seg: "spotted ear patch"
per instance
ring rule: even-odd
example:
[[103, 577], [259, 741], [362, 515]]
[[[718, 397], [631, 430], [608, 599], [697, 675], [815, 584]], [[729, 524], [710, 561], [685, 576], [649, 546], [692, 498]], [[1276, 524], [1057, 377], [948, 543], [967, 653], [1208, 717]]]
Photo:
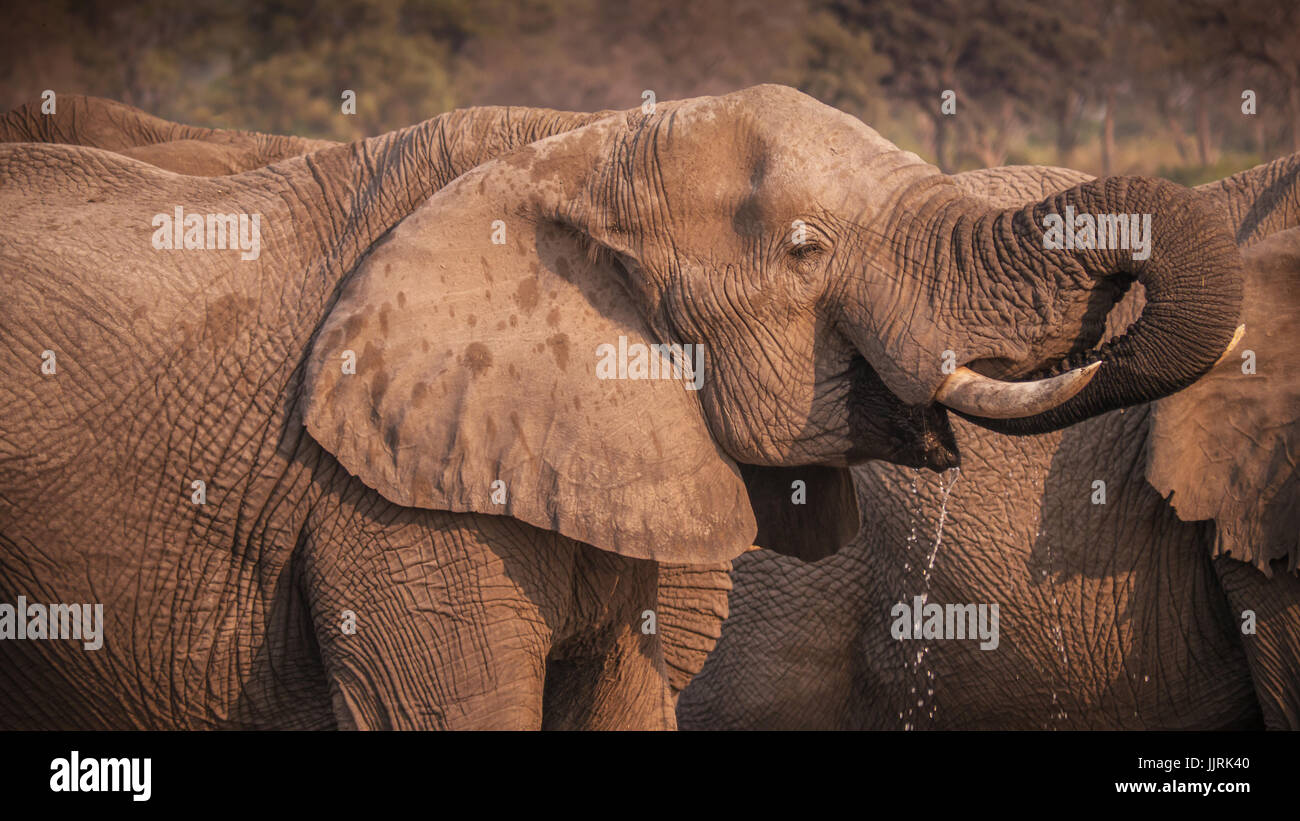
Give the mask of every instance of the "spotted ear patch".
[[[637, 378], [638, 355], [657, 365], [646, 323], [607, 262], [591, 258], [574, 239], [572, 227], [518, 215], [523, 205], [510, 200], [528, 189], [531, 170], [516, 163], [489, 162], [443, 189], [393, 230], [354, 271], [320, 330], [307, 364], [305, 421], [309, 432], [348, 470], [393, 503], [423, 508], [505, 515], [624, 556], [680, 563], [720, 562], [733, 558], [753, 543], [754, 520], [738, 468], [714, 445], [695, 391], [680, 378]], [[506, 242], [493, 245], [491, 225], [503, 220]], [[340, 367], [348, 351], [356, 358], [354, 374]], [[600, 370], [611, 351], [621, 357], [607, 373]]]

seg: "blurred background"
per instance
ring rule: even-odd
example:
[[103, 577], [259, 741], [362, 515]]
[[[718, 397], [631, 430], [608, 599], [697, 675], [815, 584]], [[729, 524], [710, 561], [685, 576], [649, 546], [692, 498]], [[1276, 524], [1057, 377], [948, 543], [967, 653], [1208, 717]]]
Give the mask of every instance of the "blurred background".
[[[1012, 163], [1056, 164], [1094, 173], [1154, 173], [1188, 184], [1211, 180], [1300, 149], [1300, 0], [1100, 0], [1075, 4], [1034, 0], [502, 0], [190, 0], [181, 4], [152, 0], [53, 0], [10, 8], [0, 41], [0, 108], [37, 99], [43, 89], [112, 97], [169, 119], [202, 125], [350, 140], [402, 127], [458, 106], [512, 104], [583, 110], [635, 108], [648, 88], [661, 100], [723, 93], [765, 81], [792, 85], [865, 121], [891, 140], [952, 171]], [[356, 116], [339, 113], [343, 88], [357, 92]], [[957, 92], [955, 116], [941, 114], [940, 95], [946, 88]], [[1255, 115], [1244, 114], [1242, 93], [1255, 92]]]

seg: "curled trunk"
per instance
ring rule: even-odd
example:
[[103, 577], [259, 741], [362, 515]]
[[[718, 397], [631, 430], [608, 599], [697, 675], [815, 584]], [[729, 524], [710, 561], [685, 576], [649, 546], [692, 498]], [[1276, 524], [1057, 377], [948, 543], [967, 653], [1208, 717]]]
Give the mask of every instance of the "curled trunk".
[[[1107, 411], [1150, 401], [1180, 390], [1208, 371], [1229, 345], [1238, 326], [1241, 297], [1241, 262], [1233, 234], [1211, 198], [1161, 179], [1114, 177], [1090, 181], [1023, 208], [992, 212], [980, 198], [944, 193], [903, 242], [904, 264], [932, 270], [915, 274], [931, 284], [927, 299], [936, 328], [908, 328], [908, 333], [937, 349], [950, 348], [973, 371], [1013, 379], [1040, 380], [1102, 363], [1076, 394], [1048, 410], [1027, 403], [1019, 413], [1008, 407], [1019, 386], [1008, 382], [1008, 399], [985, 396], [986, 405], [1001, 407], [1002, 420], [957, 409], [974, 422], [1005, 433], [1032, 434], [1059, 429]], [[1135, 250], [1135, 242], [1120, 248], [1047, 248], [1047, 217], [1068, 215], [1150, 215], [1149, 256]], [[1145, 286], [1146, 304], [1140, 318], [1121, 335], [1093, 350], [1105, 327], [1106, 314], [1134, 280]], [[1033, 396], [1037, 392], [1018, 389], [1019, 396]]]

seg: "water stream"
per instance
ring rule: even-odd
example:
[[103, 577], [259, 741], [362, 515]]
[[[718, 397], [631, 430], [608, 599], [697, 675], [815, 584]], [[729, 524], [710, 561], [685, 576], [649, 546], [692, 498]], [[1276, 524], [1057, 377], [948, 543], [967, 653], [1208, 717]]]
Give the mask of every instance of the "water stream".
[[[933, 702], [935, 681], [934, 672], [925, 665], [930, 646], [919, 642], [917, 650], [908, 663], [909, 679], [912, 683], [907, 710], [899, 713], [906, 731], [915, 729], [920, 711], [924, 709], [926, 722], [933, 723], [937, 707]], [[932, 572], [942, 543], [948, 500], [960, 476], [960, 467], [955, 467], [939, 475], [940, 507], [933, 544], [924, 560], [921, 572], [920, 608], [913, 612], [914, 626], [913, 636], [921, 636], [921, 612], [928, 600]], [[906, 546], [905, 570], [910, 579], [912, 566], [912, 548], [917, 545], [917, 523], [923, 510], [923, 503], [919, 491], [919, 469], [913, 476], [913, 493], [916, 505], [910, 516], [910, 531]]]
[[[1038, 532], [1038, 541], [1042, 543], [1045, 551], [1047, 568], [1043, 572], [1047, 578], [1051, 601], [1051, 620], [1054, 644], [1061, 661], [1060, 670], [1065, 688], [1068, 693], [1070, 665], [1061, 627], [1061, 608], [1056, 583], [1056, 571], [1053, 562], [1050, 540], [1043, 540], [1041, 526]], [[1054, 682], [1057, 676], [1051, 676], [1051, 696], [1054, 709], [1048, 718], [1063, 722], [1068, 719], [1068, 713], [1058, 699], [1058, 695]], [[1044, 729], [1050, 729], [1049, 723]]]

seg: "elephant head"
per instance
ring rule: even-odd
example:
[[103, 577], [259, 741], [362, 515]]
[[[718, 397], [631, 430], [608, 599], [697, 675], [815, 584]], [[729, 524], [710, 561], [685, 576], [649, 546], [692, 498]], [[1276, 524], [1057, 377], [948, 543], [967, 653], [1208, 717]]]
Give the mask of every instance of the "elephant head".
[[[1044, 431], [1180, 389], [1210, 368], [1236, 328], [1240, 259], [1223, 223], [1190, 192], [1168, 183], [1138, 178], [1096, 180], [1024, 209], [997, 210], [854, 119], [788, 88], [764, 86], [721, 97], [661, 104], [655, 112], [618, 114], [520, 148], [475, 168], [435, 193], [371, 247], [345, 282], [306, 359], [304, 421], [311, 435], [370, 487], [400, 505], [505, 514], [624, 555], [670, 561], [722, 561], [749, 547], [756, 526], [738, 464], [777, 467], [817, 464], [838, 467], [871, 458], [942, 468], [956, 462], [955, 446], [937, 398], [972, 416], [1014, 416], [1018, 432]], [[1150, 258], [1137, 263], [1126, 251], [1045, 249], [1044, 217], [1070, 206], [1077, 212], [1153, 214]], [[1147, 287], [1148, 309], [1125, 335], [1092, 352], [1111, 304], [1135, 278]], [[995, 381], [979, 372], [1014, 378], [1050, 376], [1030, 383]]]

